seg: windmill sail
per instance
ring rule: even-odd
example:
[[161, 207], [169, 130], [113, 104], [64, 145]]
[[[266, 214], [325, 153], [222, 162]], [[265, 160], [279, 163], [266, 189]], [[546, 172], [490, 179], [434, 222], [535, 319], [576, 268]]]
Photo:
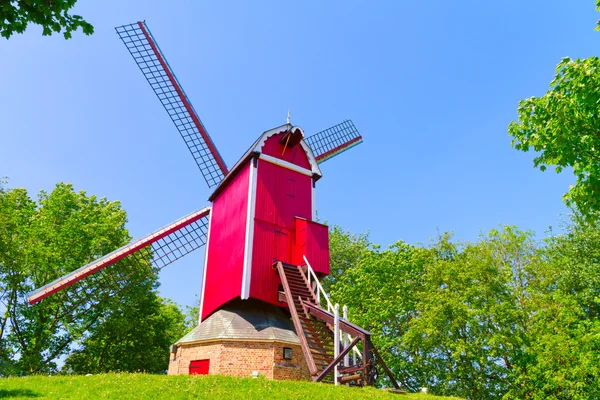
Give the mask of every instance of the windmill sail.
[[219, 184], [228, 171], [226, 165], [176, 77], [144, 21], [136, 23], [115, 28], [117, 32], [172, 120], [189, 149], [210, 189]]
[[358, 132], [352, 121], [347, 120], [341, 123], [322, 131], [307, 137], [304, 139], [313, 152], [318, 163], [321, 163], [361, 143], [363, 138]]
[[113, 293], [118, 291], [123, 282], [133, 277], [144, 278], [144, 274], [154, 273], [178, 259], [206, 244], [208, 223], [210, 208], [205, 208], [181, 219], [139, 240], [134, 241], [36, 290], [28, 295], [28, 303], [34, 304], [53, 294], [71, 287], [75, 289], [73, 294], [80, 299], [79, 303], [87, 303], [87, 299], [93, 295], [91, 285], [80, 284], [86, 281], [94, 282], [98, 284], [95, 288], [103, 288]]

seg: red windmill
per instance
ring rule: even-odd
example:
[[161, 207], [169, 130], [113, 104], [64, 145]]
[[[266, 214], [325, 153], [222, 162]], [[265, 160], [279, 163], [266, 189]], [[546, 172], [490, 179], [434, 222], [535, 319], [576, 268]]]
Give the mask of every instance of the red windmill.
[[[208, 199], [213, 205], [189, 215], [140, 240], [135, 241], [30, 293], [28, 300], [32, 305], [62, 290], [79, 300], [72, 303], [90, 305], [90, 291], [86, 289], [86, 277], [107, 275], [113, 281], [127, 276], [122, 270], [135, 268], [151, 259], [154, 272], [206, 244], [204, 275], [202, 281], [199, 326], [172, 347], [170, 373], [220, 373], [246, 376], [253, 372], [263, 373], [271, 378], [311, 378], [318, 381], [333, 375], [336, 383], [347, 382], [371, 383], [376, 376], [375, 360], [381, 361], [370, 340], [370, 333], [340, 317], [320, 286], [318, 279], [329, 273], [328, 227], [315, 222], [315, 183], [321, 178], [320, 163], [360, 143], [362, 139], [351, 121], [346, 121], [306, 138], [302, 129], [288, 123], [263, 133], [232, 168], [228, 169], [145, 23], [139, 22], [115, 28], [183, 138], [209, 187], [216, 189]], [[351, 364], [349, 355], [350, 349], [356, 353]], [[382, 364], [396, 388], [396, 381]], [[321, 308], [321, 299], [329, 305]], [[360, 342], [362, 353], [356, 350]], [[245, 354], [241, 363], [239, 354]]]

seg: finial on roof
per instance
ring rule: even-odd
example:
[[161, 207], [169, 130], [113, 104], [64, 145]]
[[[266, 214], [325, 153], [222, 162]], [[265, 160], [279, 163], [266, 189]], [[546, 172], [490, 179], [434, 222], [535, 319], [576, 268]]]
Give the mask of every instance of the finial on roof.
[[288, 108], [287, 119], [287, 123], [288, 125], [290, 124], [291, 116], [290, 111]]

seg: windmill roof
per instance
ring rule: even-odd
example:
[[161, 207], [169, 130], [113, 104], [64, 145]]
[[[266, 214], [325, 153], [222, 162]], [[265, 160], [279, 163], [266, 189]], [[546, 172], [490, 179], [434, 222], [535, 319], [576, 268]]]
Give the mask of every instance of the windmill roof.
[[217, 340], [221, 339], [228, 340], [236, 340], [279, 341], [293, 343], [300, 343], [291, 320], [280, 308], [260, 301], [250, 299], [246, 300], [236, 299], [211, 315], [176, 343], [180, 344]]
[[[262, 133], [238, 161], [234, 165], [209, 197], [209, 201], [213, 201], [225, 186], [226, 187], [231, 179], [250, 158], [257, 157], [260, 155], [262, 146], [266, 140], [272, 135], [293, 129], [299, 129], [303, 132], [301, 128], [290, 124], [286, 124], [279, 127], [271, 129]], [[318, 180], [322, 175], [318, 164], [312, 151], [303, 139], [300, 144], [307, 153], [311, 161], [312, 171]]]

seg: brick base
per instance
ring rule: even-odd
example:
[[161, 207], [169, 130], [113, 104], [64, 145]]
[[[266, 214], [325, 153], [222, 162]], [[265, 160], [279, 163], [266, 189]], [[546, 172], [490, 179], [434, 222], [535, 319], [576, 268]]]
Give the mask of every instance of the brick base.
[[[275, 342], [242, 341], [238, 340], [227, 341], [223, 340], [198, 343], [187, 343], [178, 345], [175, 353], [171, 353], [168, 373], [169, 375], [188, 374], [190, 362], [194, 360], [210, 359], [209, 374], [216, 374], [243, 377], [250, 377], [255, 370], [260, 375], [269, 379], [282, 380], [311, 380], [310, 374], [300, 345]], [[284, 360], [283, 347], [292, 348], [292, 360]]]

